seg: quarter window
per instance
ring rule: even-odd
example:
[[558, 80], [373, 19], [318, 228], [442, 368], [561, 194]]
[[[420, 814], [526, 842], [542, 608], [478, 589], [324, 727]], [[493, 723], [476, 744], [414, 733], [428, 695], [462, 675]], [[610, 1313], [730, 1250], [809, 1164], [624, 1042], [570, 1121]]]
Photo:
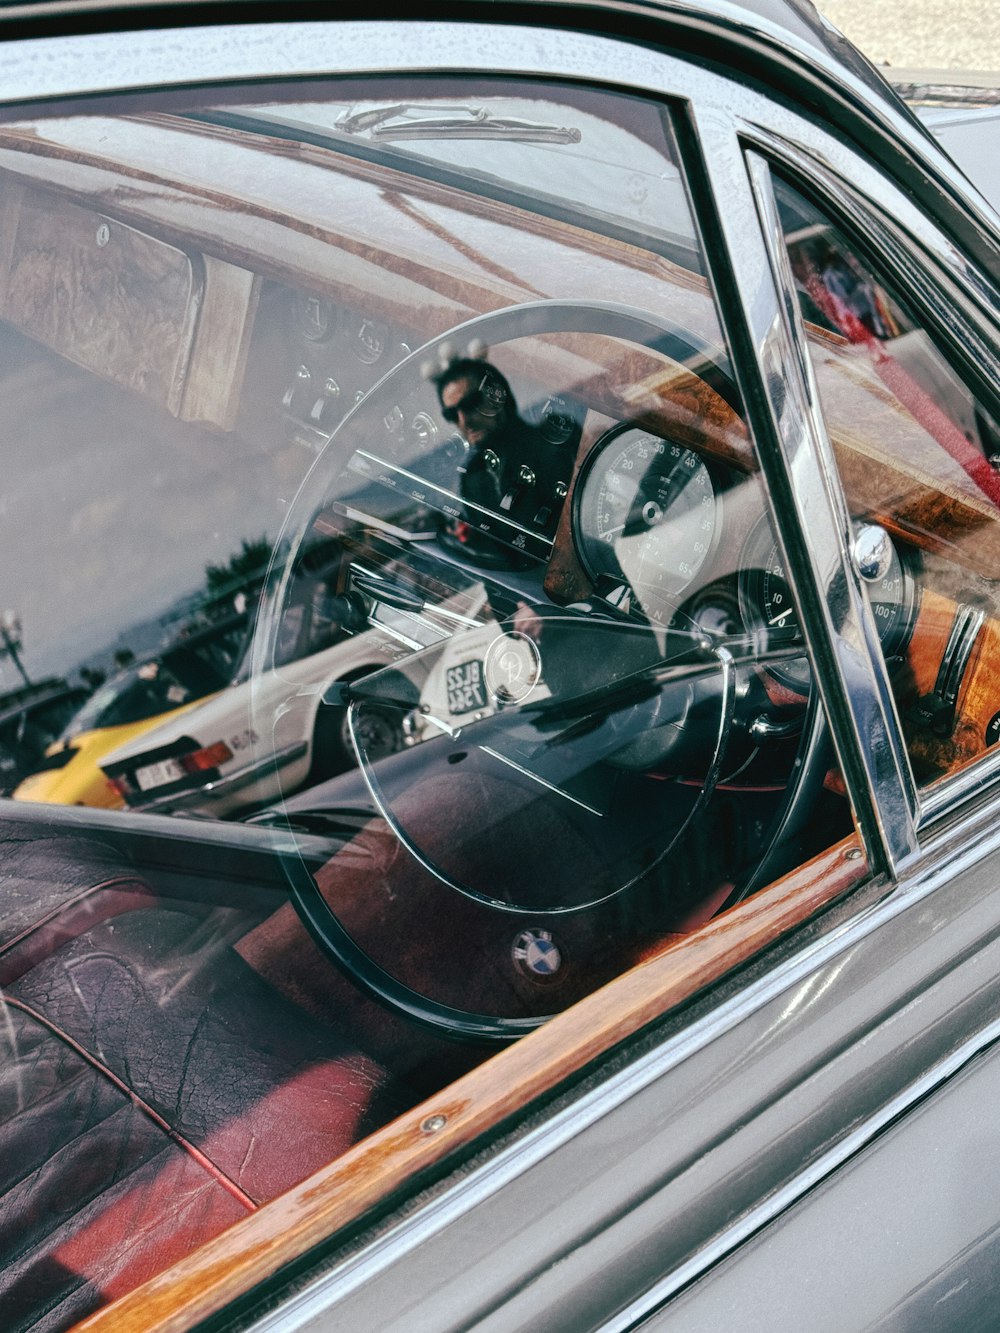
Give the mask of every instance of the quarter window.
[[826, 212], [787, 181], [775, 177], [775, 189], [819, 395], [855, 529], [855, 555], [867, 590], [915, 777], [926, 786], [984, 755], [1000, 738], [1000, 698], [995, 685], [1000, 636], [997, 571], [1000, 567], [1000, 433], [995, 420], [954, 372], [905, 295]]

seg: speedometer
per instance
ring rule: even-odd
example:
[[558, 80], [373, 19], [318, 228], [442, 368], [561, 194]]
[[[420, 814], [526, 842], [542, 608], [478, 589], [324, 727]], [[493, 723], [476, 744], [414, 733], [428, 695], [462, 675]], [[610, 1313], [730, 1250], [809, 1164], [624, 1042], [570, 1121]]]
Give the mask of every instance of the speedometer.
[[596, 581], [605, 575], [627, 585], [647, 616], [655, 621], [669, 620], [674, 600], [693, 581], [712, 550], [719, 522], [719, 501], [709, 468], [694, 451], [631, 425], [607, 433], [597, 444], [586, 461], [575, 494], [575, 529], [580, 557], [589, 575]]

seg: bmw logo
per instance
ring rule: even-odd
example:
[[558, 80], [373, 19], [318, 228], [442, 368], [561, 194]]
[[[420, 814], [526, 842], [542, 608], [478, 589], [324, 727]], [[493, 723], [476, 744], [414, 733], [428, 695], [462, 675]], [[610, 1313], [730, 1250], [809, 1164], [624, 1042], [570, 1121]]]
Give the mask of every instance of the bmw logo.
[[562, 966], [562, 956], [549, 931], [532, 929], [521, 932], [515, 939], [512, 946], [512, 956], [516, 966], [526, 975], [535, 980], [546, 980], [555, 976]]

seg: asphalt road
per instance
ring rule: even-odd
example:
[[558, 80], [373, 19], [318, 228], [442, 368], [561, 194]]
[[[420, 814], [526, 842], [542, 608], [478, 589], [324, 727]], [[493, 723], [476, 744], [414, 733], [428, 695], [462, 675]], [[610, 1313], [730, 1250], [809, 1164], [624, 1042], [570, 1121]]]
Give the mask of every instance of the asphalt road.
[[1000, 8], [995, 0], [819, 0], [818, 8], [873, 61], [906, 71], [933, 71], [960, 70], [986, 72], [1000, 71]]

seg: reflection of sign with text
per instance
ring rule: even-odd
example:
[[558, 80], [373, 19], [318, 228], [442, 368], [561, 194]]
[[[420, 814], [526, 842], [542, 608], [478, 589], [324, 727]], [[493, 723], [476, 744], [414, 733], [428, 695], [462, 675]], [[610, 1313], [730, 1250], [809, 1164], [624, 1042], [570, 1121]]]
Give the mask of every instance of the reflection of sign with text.
[[501, 636], [493, 641], [486, 654], [483, 666], [486, 685], [491, 694], [502, 703], [521, 702], [541, 680], [541, 657], [535, 642], [525, 635], [515, 631]]

